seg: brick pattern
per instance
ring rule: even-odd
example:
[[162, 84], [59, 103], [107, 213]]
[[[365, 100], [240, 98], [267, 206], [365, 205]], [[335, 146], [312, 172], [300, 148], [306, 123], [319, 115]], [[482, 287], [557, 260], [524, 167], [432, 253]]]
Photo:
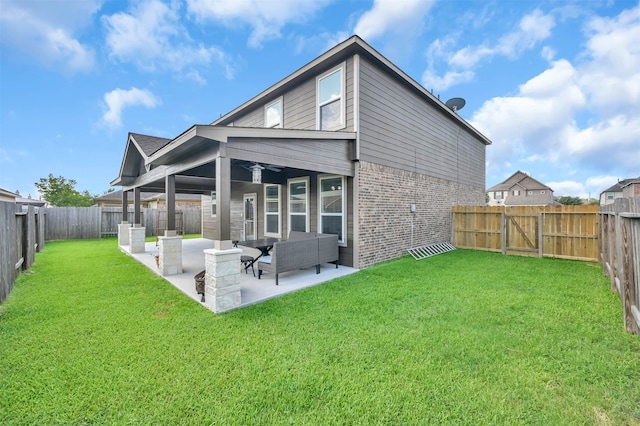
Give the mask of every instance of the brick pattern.
[[[485, 200], [484, 182], [478, 182], [477, 188], [446, 180], [367, 162], [359, 162], [358, 198], [359, 208], [358, 222], [359, 232], [359, 268], [365, 268], [374, 264], [402, 256], [405, 249], [440, 242], [451, 242], [451, 207], [455, 205], [483, 205]], [[416, 204], [415, 214], [410, 212], [410, 204]]]

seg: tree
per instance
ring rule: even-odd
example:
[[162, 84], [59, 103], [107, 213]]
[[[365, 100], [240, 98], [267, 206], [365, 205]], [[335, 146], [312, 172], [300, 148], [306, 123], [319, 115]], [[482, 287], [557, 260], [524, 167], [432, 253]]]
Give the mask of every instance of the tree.
[[564, 196], [560, 197], [557, 197], [555, 200], [561, 204], [566, 205], [583, 205], [583, 200], [579, 197]]
[[55, 177], [51, 174], [46, 178], [41, 178], [35, 185], [48, 203], [54, 206], [68, 206], [85, 207], [93, 205], [93, 198], [89, 192], [85, 190], [81, 193], [75, 189], [76, 181], [72, 179], [68, 180], [61, 176]]

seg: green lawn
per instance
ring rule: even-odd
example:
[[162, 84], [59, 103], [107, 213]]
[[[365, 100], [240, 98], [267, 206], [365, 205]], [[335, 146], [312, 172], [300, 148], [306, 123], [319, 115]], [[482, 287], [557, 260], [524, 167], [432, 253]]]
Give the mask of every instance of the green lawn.
[[27, 424], [258, 424], [362, 424], [504, 424], [586, 424], [619, 425], [640, 424], [640, 339], [624, 332], [619, 298], [611, 293], [599, 265], [582, 262], [503, 256], [493, 253], [458, 250], [417, 262], [408, 257], [382, 264], [325, 284], [222, 315], [212, 313], [118, 250], [114, 240], [48, 242], [31, 270], [20, 277], [10, 297], [0, 308], [0, 425]]

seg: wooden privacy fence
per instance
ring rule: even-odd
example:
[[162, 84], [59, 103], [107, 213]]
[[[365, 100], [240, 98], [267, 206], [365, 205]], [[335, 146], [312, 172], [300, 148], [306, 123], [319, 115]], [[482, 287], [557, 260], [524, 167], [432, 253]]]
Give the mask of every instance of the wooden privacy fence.
[[[46, 240], [98, 238], [117, 235], [117, 225], [122, 222], [122, 209], [113, 207], [55, 207], [46, 209], [47, 220], [46, 235]], [[191, 208], [178, 210], [176, 214], [179, 219], [175, 221], [180, 227], [181, 234], [201, 234], [201, 208]], [[163, 210], [141, 208], [141, 225], [145, 227], [145, 236], [156, 236], [163, 226], [162, 217]], [[130, 224], [134, 222], [134, 211], [130, 208], [127, 220]]]
[[452, 210], [452, 241], [456, 247], [500, 252], [508, 254], [543, 257], [552, 257], [593, 261], [598, 261], [598, 206], [588, 205], [582, 206], [454, 206]]
[[11, 291], [20, 271], [29, 269], [35, 261], [35, 253], [40, 251], [44, 247], [45, 241], [44, 235], [45, 221], [42, 209], [38, 210], [32, 205], [25, 209], [11, 202], [0, 202], [0, 303], [4, 302]]
[[602, 206], [599, 213], [601, 226], [600, 225], [599, 251], [604, 273], [610, 278], [612, 291], [619, 293], [622, 303], [625, 327], [631, 333], [640, 334], [640, 197], [616, 199], [614, 204]]

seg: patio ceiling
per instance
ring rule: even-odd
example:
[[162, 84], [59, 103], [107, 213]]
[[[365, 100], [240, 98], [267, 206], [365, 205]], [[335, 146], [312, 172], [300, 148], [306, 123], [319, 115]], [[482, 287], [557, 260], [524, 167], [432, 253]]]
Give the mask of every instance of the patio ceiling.
[[[355, 133], [256, 128], [222, 127], [207, 125], [195, 125], [149, 157], [132, 153], [132, 146], [128, 145], [120, 176], [111, 183], [123, 187], [124, 191], [136, 188], [146, 191], [164, 192], [166, 176], [175, 175], [176, 193], [206, 193], [215, 187], [215, 161], [217, 157], [231, 158], [231, 181], [251, 181], [250, 166], [257, 163], [263, 166], [277, 166], [278, 172], [269, 167], [263, 170], [263, 183], [282, 183], [289, 177], [297, 176], [310, 172], [328, 173], [349, 176], [354, 176]], [[144, 158], [144, 167], [140, 164]]]

